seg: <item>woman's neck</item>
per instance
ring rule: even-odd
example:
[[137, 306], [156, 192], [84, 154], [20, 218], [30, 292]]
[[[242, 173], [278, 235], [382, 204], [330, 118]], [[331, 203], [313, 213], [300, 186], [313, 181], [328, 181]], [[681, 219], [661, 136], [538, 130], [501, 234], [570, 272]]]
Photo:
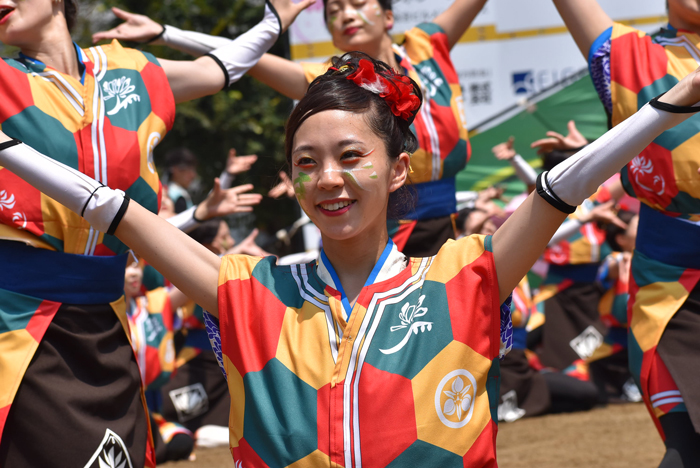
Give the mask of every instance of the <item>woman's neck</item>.
[[382, 231], [355, 237], [351, 239], [339, 241], [323, 237], [323, 251], [331, 263], [350, 302], [354, 303], [366, 281], [383, 252], [389, 239], [386, 227], [382, 225]]
[[366, 53], [376, 60], [383, 61], [395, 69], [399, 70], [399, 64], [396, 60], [392, 45], [393, 45], [393, 41], [390, 35], [388, 33], [383, 35], [381, 40], [378, 44], [369, 46], [360, 50]]
[[680, 30], [690, 31], [700, 35], [700, 14], [693, 11], [677, 11], [673, 8], [670, 8], [668, 13], [669, 19], [669, 24], [673, 27]]
[[47, 26], [41, 33], [41, 37], [38, 42], [19, 46], [22, 53], [27, 56], [40, 61], [46, 65], [64, 74], [79, 80], [80, 76], [79, 68], [75, 48], [67, 28], [58, 26], [53, 27]]

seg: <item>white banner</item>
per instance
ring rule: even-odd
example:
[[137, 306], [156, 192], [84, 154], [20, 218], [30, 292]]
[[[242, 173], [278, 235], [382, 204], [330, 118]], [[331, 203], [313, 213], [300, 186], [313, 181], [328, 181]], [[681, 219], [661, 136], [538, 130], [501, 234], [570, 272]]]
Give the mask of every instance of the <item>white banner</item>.
[[[463, 89], [468, 124], [471, 128], [509, 108], [529, 95], [538, 92], [587, 66], [585, 61], [565, 27], [551, 0], [490, 0], [471, 26], [452, 51], [452, 57]], [[302, 13], [290, 29], [292, 59], [299, 61], [322, 61], [340, 52], [332, 46], [331, 38], [325, 26], [322, 0], [318, 0], [308, 10]], [[614, 20], [622, 21], [645, 31], [654, 31], [666, 23], [665, 0], [599, 0], [600, 4]], [[421, 22], [430, 21], [451, 4], [453, 0], [395, 0], [394, 5], [395, 20], [394, 34], [399, 34]]]

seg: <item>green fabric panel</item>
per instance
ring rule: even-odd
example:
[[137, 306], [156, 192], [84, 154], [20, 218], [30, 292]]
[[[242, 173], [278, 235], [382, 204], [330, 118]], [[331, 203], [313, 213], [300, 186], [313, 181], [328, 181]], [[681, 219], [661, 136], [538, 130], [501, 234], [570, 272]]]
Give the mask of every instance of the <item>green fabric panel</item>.
[[20, 330], [25, 328], [43, 301], [40, 299], [0, 289], [0, 334], [16, 330]]
[[634, 257], [630, 274], [634, 279], [639, 288], [655, 283], [666, 283], [677, 282], [686, 270], [684, 267], [675, 266], [660, 262], [650, 258], [638, 250], [634, 252]]
[[[259, 261], [253, 270], [251, 276], [263, 285], [287, 307], [299, 309], [303, 306], [304, 301], [295, 282], [292, 279], [291, 269], [294, 268], [298, 274], [298, 267], [294, 266], [277, 266], [275, 257], [268, 257]], [[309, 282], [318, 292], [323, 293], [324, 286], [315, 281], [315, 274], [309, 274]], [[313, 268], [307, 268], [307, 272], [315, 269]], [[299, 273], [300, 280], [303, 288], [303, 282]]]
[[545, 136], [546, 132], [551, 130], [567, 135], [567, 122], [575, 118], [577, 127], [586, 138], [595, 139], [607, 131], [607, 117], [589, 76], [586, 74], [560, 91], [537, 102], [506, 121], [482, 132], [478, 127], [485, 127], [485, 123], [473, 129], [471, 138], [472, 154], [469, 164], [457, 176], [457, 190], [480, 190], [491, 185], [497, 184], [505, 187], [507, 196], [514, 196], [526, 190], [524, 184], [518, 180], [508, 162], [496, 160], [491, 151], [492, 147], [507, 140], [512, 135], [515, 139], [515, 148], [523, 158], [535, 167], [540, 167], [541, 161], [535, 150], [530, 148], [530, 143]]
[[402, 468], [425, 467], [432, 466], [446, 468], [459, 468], [463, 467], [463, 459], [454, 453], [421, 440], [417, 440], [412, 444], [388, 465], [389, 468]]
[[267, 465], [272, 468], [281, 468], [291, 464], [316, 450], [318, 444], [317, 437], [317, 394], [315, 389], [300, 379], [278, 360], [273, 357], [261, 371], [248, 373], [244, 376], [245, 400], [244, 423], [244, 438]]
[[151, 104], [147, 88], [139, 72], [135, 70], [125, 69], [108, 70], [101, 82], [103, 95], [105, 103], [106, 116], [114, 126], [135, 132], [151, 113]]
[[499, 358], [495, 358], [492, 362], [487, 378], [486, 390], [488, 395], [491, 418], [494, 423], [498, 424], [498, 408], [500, 397], [500, 385], [501, 381], [500, 368], [500, 362]]
[[157, 271], [154, 267], [150, 265], [145, 265], [143, 272], [143, 284], [147, 291], [150, 291], [165, 286], [165, 280], [164, 276]]
[[3, 132], [26, 143], [37, 151], [77, 170], [79, 170], [78, 151], [74, 135], [64, 127], [59, 120], [45, 113], [35, 106], [30, 106], [17, 114], [10, 117], [2, 124]]

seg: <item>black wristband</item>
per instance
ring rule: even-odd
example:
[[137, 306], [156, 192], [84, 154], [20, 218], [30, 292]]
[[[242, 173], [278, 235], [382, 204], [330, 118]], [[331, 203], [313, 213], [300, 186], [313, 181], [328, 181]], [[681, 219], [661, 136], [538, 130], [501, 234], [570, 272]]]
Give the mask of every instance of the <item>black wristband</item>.
[[225, 83], [223, 88], [221, 89], [225, 89], [229, 87], [230, 83], [230, 79], [228, 71], [226, 67], [221, 61], [219, 58], [214, 55], [210, 53], [208, 53], [204, 55], [211, 58], [219, 65], [219, 66], [222, 70], [224, 74], [225, 79]]
[[659, 98], [666, 94], [665, 92], [652, 99], [649, 103], [654, 108], [671, 113], [683, 114], [688, 113], [695, 113], [700, 112], [700, 107], [686, 106], [679, 106], [664, 102], [660, 102]]
[[84, 217], [84, 213], [90, 200], [91, 200], [97, 191], [101, 188], [105, 187], [105, 185], [99, 185], [99, 186], [95, 188], [86, 201], [80, 213], [80, 217]]
[[0, 151], [17, 145], [23, 143], [22, 141], [12, 138], [14, 139], [0, 143]]
[[166, 29], [165, 25], [162, 25], [162, 31], [158, 34], [154, 36], [148, 40], [143, 43], [145, 44], [149, 44], [161, 38], [164, 34], [166, 30]]
[[205, 220], [201, 220], [196, 217], [196, 209], [197, 209], [199, 205], [198, 203], [192, 213], [192, 217], [195, 222], [202, 224]]
[[130, 197], [126, 194], [124, 194], [124, 199], [118, 211], [110, 225], [108, 229], [107, 234], [114, 235], [114, 234], [126, 211], [128, 207], [130, 201]]
[[576, 206], [571, 206], [559, 198], [550, 187], [545, 188], [547, 184], [546, 177], [548, 171], [539, 174], [536, 183], [536, 190], [539, 195], [552, 206], [558, 210], [565, 213], [570, 214], [576, 210]]

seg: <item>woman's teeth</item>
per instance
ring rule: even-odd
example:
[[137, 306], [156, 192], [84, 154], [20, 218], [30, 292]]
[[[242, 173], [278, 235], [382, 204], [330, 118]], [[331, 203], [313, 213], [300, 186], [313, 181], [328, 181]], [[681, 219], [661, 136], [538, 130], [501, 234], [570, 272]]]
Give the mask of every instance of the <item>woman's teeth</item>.
[[340, 202], [329, 204], [321, 203], [320, 206], [324, 209], [330, 211], [335, 211], [345, 207], [353, 203], [352, 201], [342, 201], [344, 202]]

